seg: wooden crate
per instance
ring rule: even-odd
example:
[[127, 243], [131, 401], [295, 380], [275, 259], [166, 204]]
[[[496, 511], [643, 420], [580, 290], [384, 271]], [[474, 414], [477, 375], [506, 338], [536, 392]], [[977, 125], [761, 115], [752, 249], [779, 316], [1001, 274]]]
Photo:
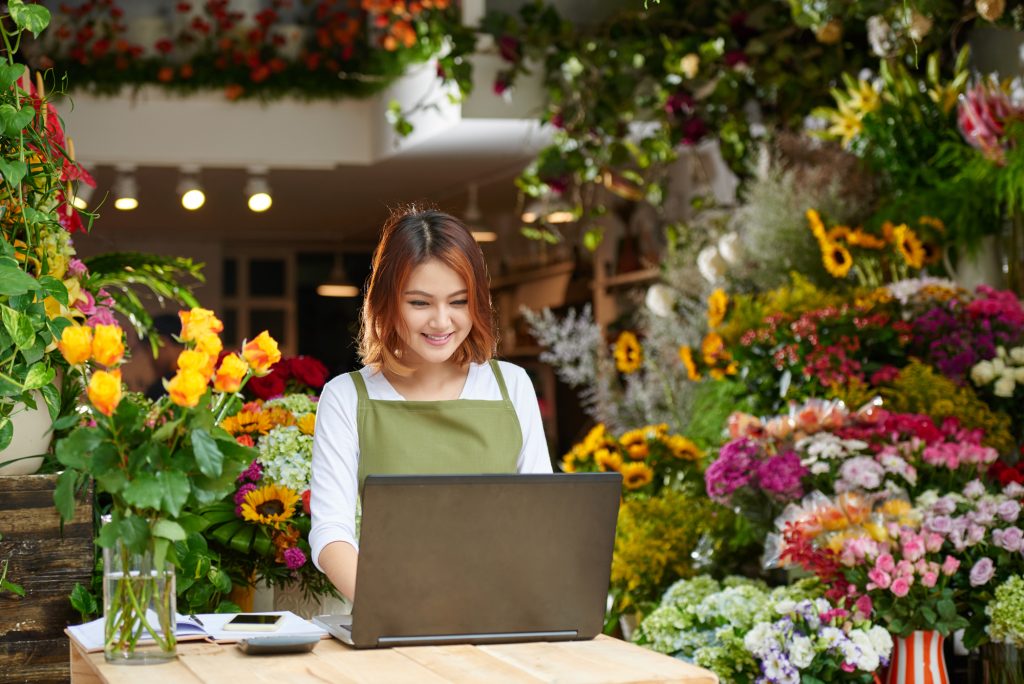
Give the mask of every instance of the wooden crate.
[[76, 582], [90, 586], [94, 555], [91, 494], [78, 502], [74, 518], [60, 532], [60, 518], [52, 501], [57, 475], [29, 475], [25, 476], [0, 476], [0, 559], [9, 559], [8, 579], [22, 586], [27, 594], [22, 599], [7, 592], [0, 594], [0, 683], [17, 682], [66, 682], [70, 679], [68, 639], [63, 632], [67, 625], [79, 622], [78, 613], [71, 607], [69, 596]]

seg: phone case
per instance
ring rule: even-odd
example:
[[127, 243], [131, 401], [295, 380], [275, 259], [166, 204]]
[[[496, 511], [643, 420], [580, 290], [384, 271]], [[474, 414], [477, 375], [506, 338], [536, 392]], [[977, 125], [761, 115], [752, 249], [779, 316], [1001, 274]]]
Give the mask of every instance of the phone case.
[[222, 629], [226, 631], [259, 632], [269, 632], [276, 631], [283, 624], [284, 620], [283, 616], [275, 622], [270, 624], [264, 624], [247, 622], [233, 623], [229, 621], [225, 623]]
[[321, 638], [316, 635], [296, 635], [292, 636], [278, 636], [252, 637], [240, 640], [237, 644], [243, 653], [251, 655], [264, 655], [309, 652], [313, 650]]

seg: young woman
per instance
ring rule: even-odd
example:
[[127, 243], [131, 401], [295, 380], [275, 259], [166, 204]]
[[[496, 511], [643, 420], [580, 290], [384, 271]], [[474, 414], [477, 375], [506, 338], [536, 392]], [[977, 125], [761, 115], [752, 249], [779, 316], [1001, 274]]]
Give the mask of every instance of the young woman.
[[363, 307], [360, 353], [365, 368], [336, 378], [325, 386], [318, 407], [312, 460], [310, 544], [314, 563], [348, 599], [354, 597], [358, 550], [355, 534], [356, 500], [365, 477], [370, 474], [519, 473], [552, 473], [535, 391], [523, 368], [492, 359], [496, 342], [486, 269], [482, 252], [467, 229], [457, 219], [437, 211], [410, 209], [389, 218], [375, 253]]

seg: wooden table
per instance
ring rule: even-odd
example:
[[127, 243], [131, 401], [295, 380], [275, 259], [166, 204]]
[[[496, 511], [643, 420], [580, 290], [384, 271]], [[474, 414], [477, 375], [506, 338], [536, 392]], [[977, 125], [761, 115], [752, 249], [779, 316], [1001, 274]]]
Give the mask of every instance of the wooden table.
[[717, 684], [718, 678], [709, 671], [619, 640], [601, 636], [589, 641], [470, 646], [466, 645], [412, 647], [372, 650], [355, 650], [333, 639], [323, 640], [312, 653], [269, 656], [246, 656], [234, 645], [199, 642], [178, 643], [178, 659], [160, 665], [136, 666], [106, 664], [103, 653], [85, 653], [71, 640], [71, 684], [127, 683], [168, 684], [232, 683], [237, 684], [352, 684], [356, 683], [465, 684], [480, 682], [488, 684], [538, 684], [543, 682], [621, 684], [673, 682], [689, 684]]

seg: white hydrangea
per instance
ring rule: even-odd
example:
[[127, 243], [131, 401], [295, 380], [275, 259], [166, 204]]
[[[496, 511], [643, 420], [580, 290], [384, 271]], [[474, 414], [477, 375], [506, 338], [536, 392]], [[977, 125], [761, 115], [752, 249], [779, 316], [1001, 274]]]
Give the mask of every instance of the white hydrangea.
[[286, 486], [299, 493], [309, 488], [309, 483], [311, 472], [312, 448], [313, 440], [312, 436], [303, 434], [297, 426], [281, 426], [273, 429], [259, 440], [258, 447], [259, 455], [257, 459], [262, 467], [264, 477], [280, 485]]
[[291, 412], [297, 417], [307, 414], [316, 412], [317, 408], [317, 403], [314, 398], [306, 394], [298, 393], [293, 393], [269, 400], [264, 403], [264, 408], [282, 408]]

